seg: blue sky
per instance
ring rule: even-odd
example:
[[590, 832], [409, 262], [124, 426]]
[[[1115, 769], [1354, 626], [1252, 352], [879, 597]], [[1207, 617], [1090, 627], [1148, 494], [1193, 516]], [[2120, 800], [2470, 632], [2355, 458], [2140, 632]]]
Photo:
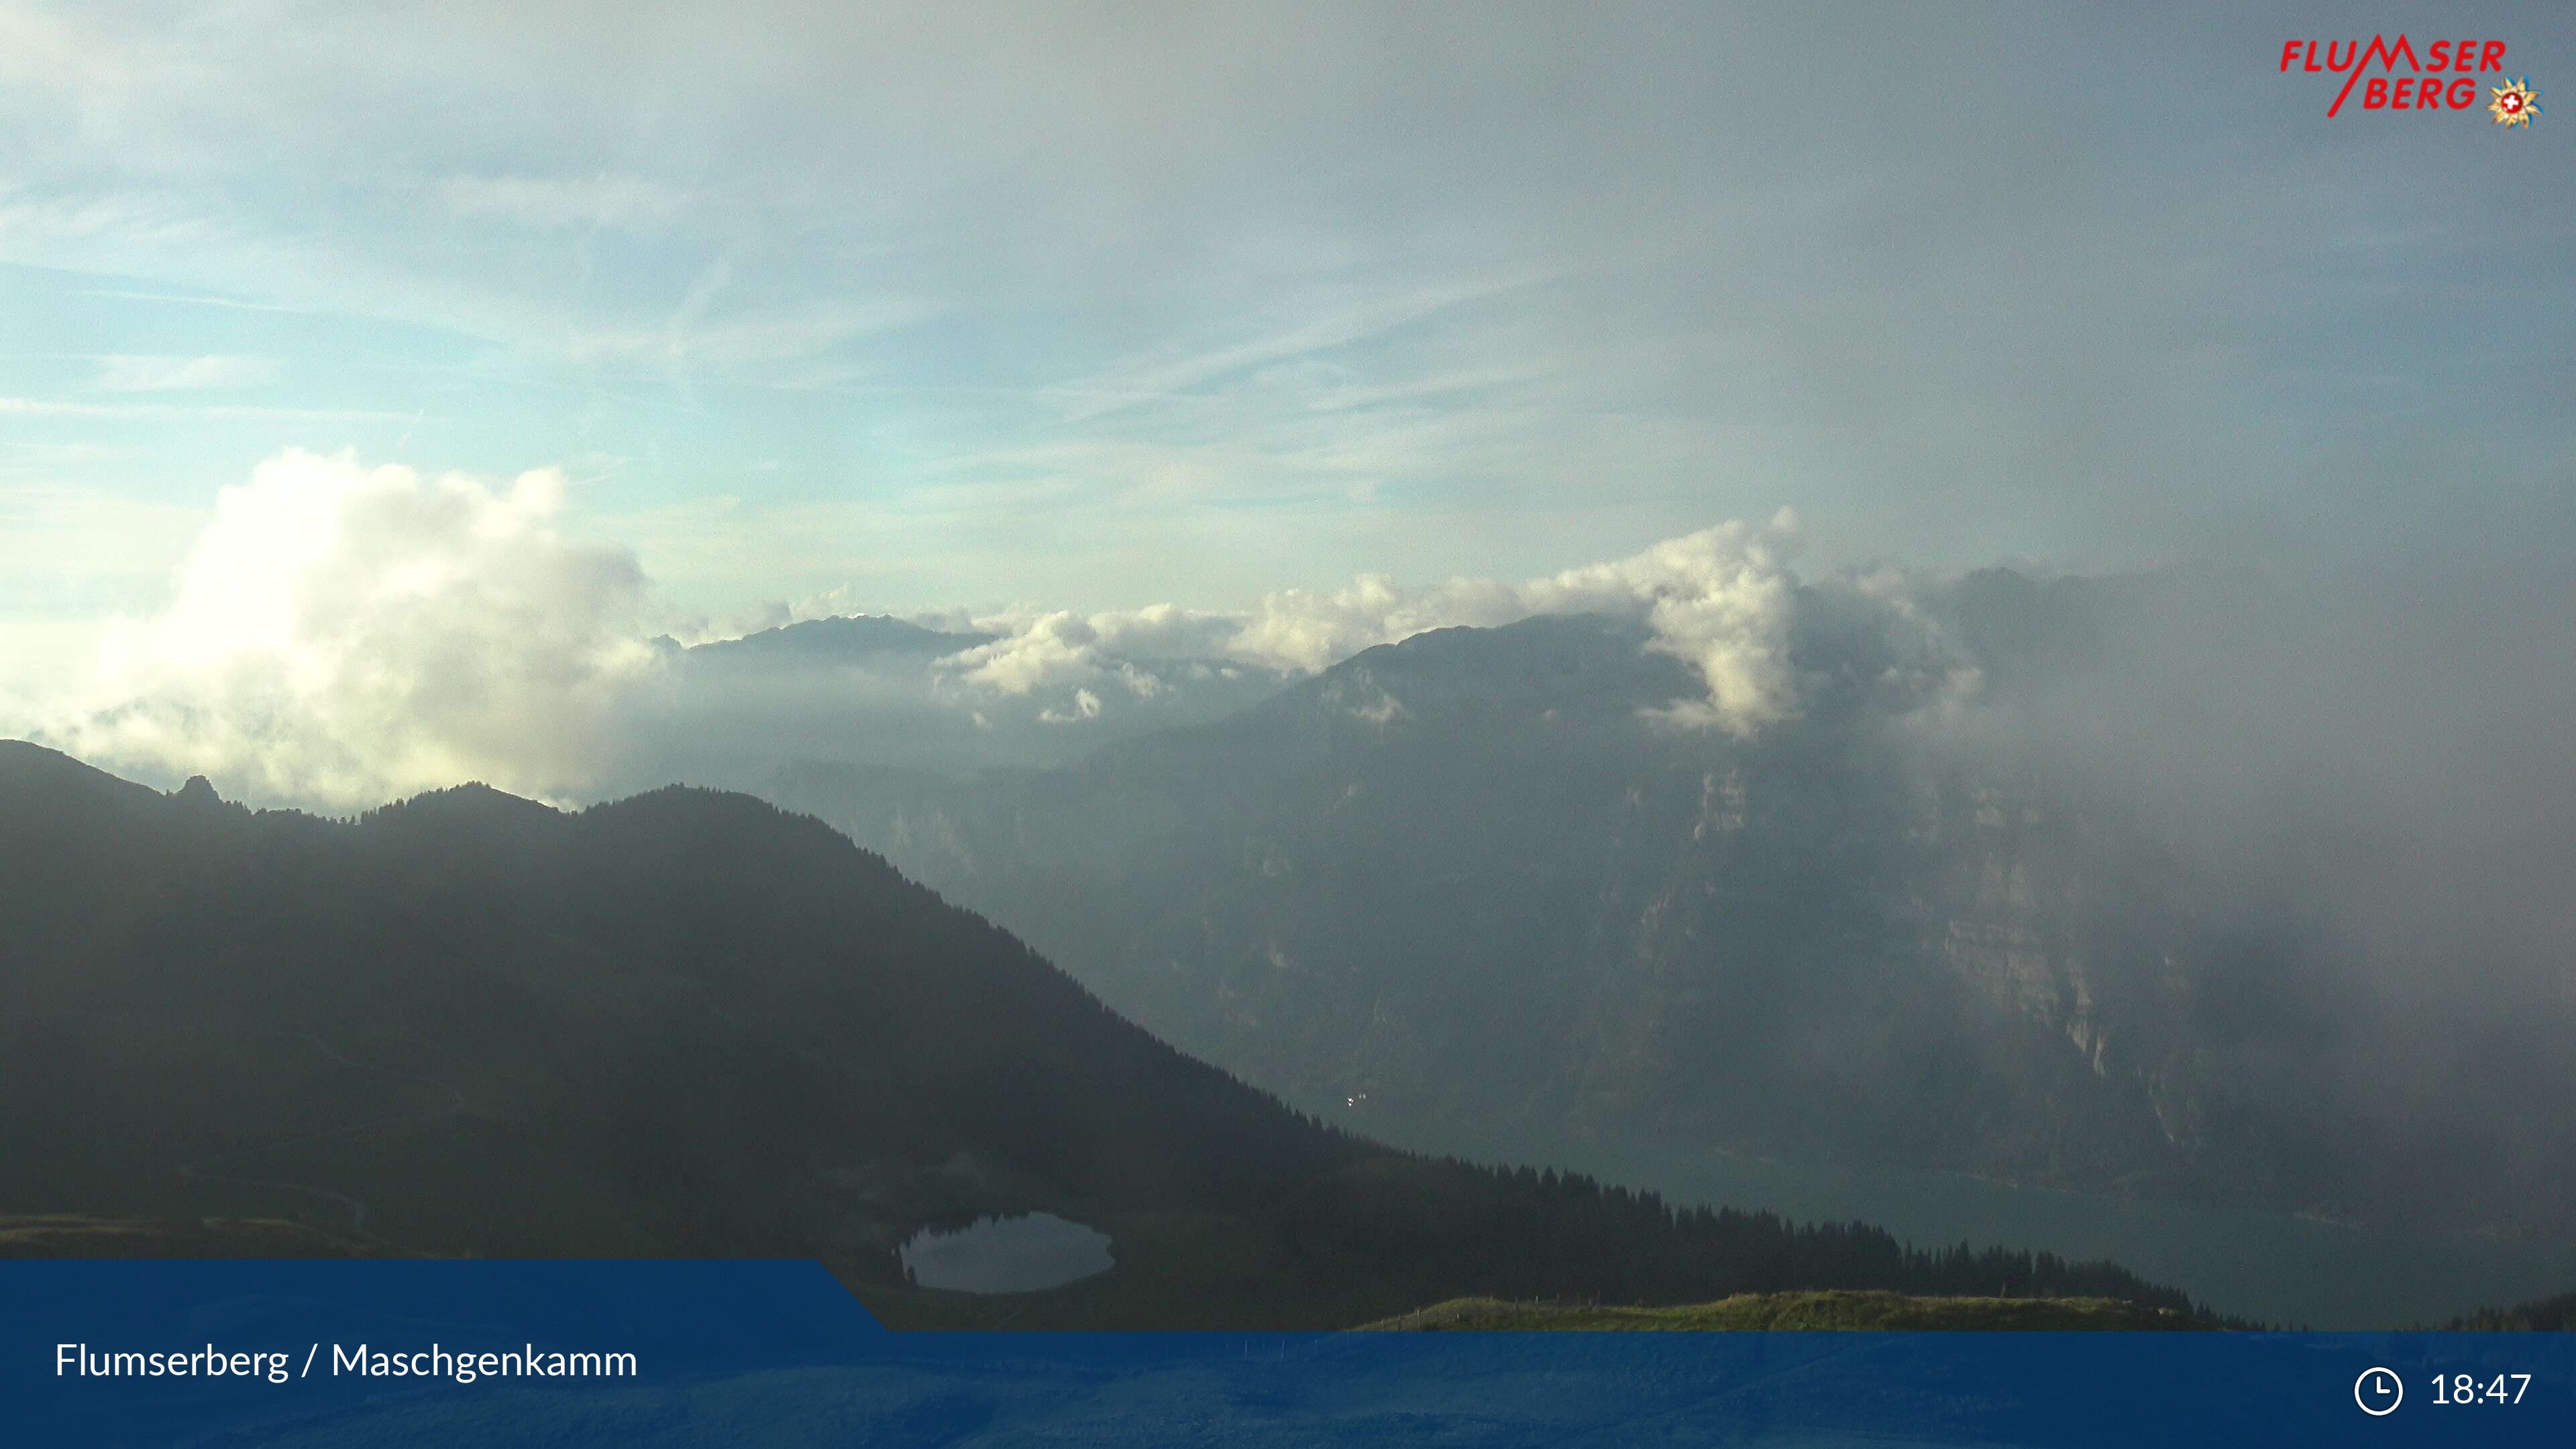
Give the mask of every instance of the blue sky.
[[[2085, 569], [2195, 560], [2479, 560], [2570, 545], [2570, 184], [2563, 130], [2576, 124], [2576, 56], [2565, 11], [2375, 6], [2105, 17], [2086, 9], [1728, 11], [1715, 7], [1028, 7], [959, 18], [947, 7], [420, 6], [8, 4], [0, 16], [0, 690], [40, 696], [79, 667], [107, 619], [159, 610], [218, 493], [290, 448], [495, 478], [562, 468], [566, 533], [633, 551], [668, 619], [722, 619], [825, 595], [852, 608], [1248, 606], [1270, 590], [1331, 588], [1357, 575], [1531, 577], [1794, 505], [1807, 569], [1886, 559], [1938, 568], [2014, 559]], [[2276, 72], [2281, 40], [2387, 31], [2502, 38], [2559, 114], [2509, 134], [2476, 115], [2325, 114], [2330, 81]]]

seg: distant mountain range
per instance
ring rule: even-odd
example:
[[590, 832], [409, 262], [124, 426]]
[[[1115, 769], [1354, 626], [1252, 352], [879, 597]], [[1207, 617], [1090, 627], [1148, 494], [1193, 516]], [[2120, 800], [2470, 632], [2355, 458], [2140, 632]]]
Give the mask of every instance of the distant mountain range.
[[[824, 825], [743, 796], [676, 787], [571, 814], [471, 785], [339, 820], [227, 804], [200, 780], [165, 796], [32, 745], [0, 742], [0, 1215], [17, 1251], [99, 1251], [147, 1220], [223, 1219], [250, 1227], [169, 1230], [169, 1241], [292, 1242], [296, 1232], [255, 1220], [300, 1219], [329, 1250], [494, 1255], [777, 1255], [822, 1257], [885, 1318], [910, 1323], [1333, 1325], [1364, 1322], [1459, 1294], [1674, 1303], [1785, 1288], [2094, 1295], [2181, 1309], [2184, 1300], [2115, 1269], [2000, 1251], [1917, 1253], [1864, 1226], [1798, 1228], [1760, 1214], [1689, 1209], [1553, 1171], [1483, 1169], [1399, 1153], [1315, 1121], [1132, 1026], [1014, 937], [938, 897]], [[1043, 1208], [1111, 1234], [1114, 1271], [1034, 1298], [998, 1303], [907, 1286], [895, 1248], [918, 1229]]]
[[[1058, 769], [991, 770], [970, 778], [809, 760], [781, 769], [762, 793], [827, 819], [913, 876], [1016, 931], [1122, 1013], [1231, 1072], [1364, 1129], [1375, 1112], [1535, 1142], [1605, 1134], [1804, 1159], [1926, 1165], [2049, 1186], [2255, 1204], [2359, 1220], [2438, 1212], [2445, 1222], [2555, 1232], [2576, 1228], [2576, 1148], [2562, 1129], [2576, 1074], [2550, 1042], [2576, 1022], [2544, 1009], [2433, 1029], [2346, 967], [2344, 927], [2248, 873], [2194, 856], [2154, 825], [2155, 779], [2109, 782], [2027, 743], [1998, 708], [1961, 730], [1926, 725], [1939, 709], [1890, 682], [1924, 674], [1888, 636], [1822, 606], [1801, 610], [1799, 717], [1749, 736], [1672, 728], [1657, 710], [1706, 686], [1633, 620], [1578, 615], [1429, 633], [1363, 653], [1218, 722], [1121, 741]], [[1971, 576], [1937, 598], [1938, 624], [1989, 705], [2035, 699], [2119, 655], [2110, 642], [2142, 618], [2191, 608], [2194, 580], [2035, 581], [2001, 570]]]
[[845, 616], [813, 619], [684, 648], [668, 638], [658, 641], [666, 650], [684, 653], [695, 662], [711, 667], [779, 662], [807, 665], [862, 665], [886, 658], [934, 659], [994, 642], [998, 636], [984, 632], [936, 630], [888, 616]]
[[625, 703], [617, 759], [606, 768], [621, 790], [638, 791], [676, 780], [738, 789], [766, 781], [782, 760], [854, 762], [948, 773], [1065, 762], [1106, 741], [1224, 717], [1274, 693], [1289, 681], [1282, 672], [1225, 658], [1159, 657], [1136, 660], [1100, 649], [1069, 678], [1011, 676], [1000, 684], [979, 676], [979, 654], [1001, 638], [982, 631], [935, 629], [885, 615], [815, 619], [686, 647], [667, 637], [654, 641], [664, 665], [650, 686]]

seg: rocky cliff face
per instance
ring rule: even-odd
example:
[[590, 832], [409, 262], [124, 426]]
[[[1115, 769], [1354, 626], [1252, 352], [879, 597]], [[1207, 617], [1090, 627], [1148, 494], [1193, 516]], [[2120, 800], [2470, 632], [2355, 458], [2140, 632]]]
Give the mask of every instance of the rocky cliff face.
[[1997, 753], [1937, 749], [1884, 714], [1819, 693], [1802, 720], [1751, 738], [1659, 726], [1650, 711], [1694, 685], [1631, 626], [1598, 619], [1537, 619], [1504, 630], [1448, 630], [1369, 652], [1225, 723], [1130, 741], [1075, 767], [957, 784], [850, 769], [789, 771], [774, 797], [820, 814], [952, 898], [991, 914], [1151, 1030], [1296, 1098], [1495, 1128], [1654, 1136], [1782, 1155], [1908, 1162], [2070, 1187], [2214, 1195], [2338, 1213], [2363, 1211], [2371, 1168], [2345, 1145], [2361, 1110], [2338, 1093], [2368, 1039], [2352, 1004], [2312, 990], [2301, 965], [2332, 943], [2194, 871], [2111, 799]]

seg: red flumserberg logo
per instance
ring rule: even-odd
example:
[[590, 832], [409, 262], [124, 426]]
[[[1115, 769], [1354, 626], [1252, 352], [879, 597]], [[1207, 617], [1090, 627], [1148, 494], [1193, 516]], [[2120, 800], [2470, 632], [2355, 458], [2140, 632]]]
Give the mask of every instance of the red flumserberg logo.
[[[2437, 40], [2419, 48], [2404, 34], [2392, 38], [2376, 34], [2367, 41], [2290, 40], [2284, 43], [2279, 58], [2279, 71], [2339, 75], [2342, 83], [2327, 111], [2329, 118], [2338, 115], [2358, 89], [2360, 110], [2468, 112], [2493, 106], [2480, 81], [2491, 74], [2501, 80], [2508, 44], [2497, 40]], [[2495, 86], [2497, 98], [2508, 101], [2512, 119], [2495, 112], [2496, 123], [2528, 126], [2528, 117], [2537, 112], [2527, 80], [2516, 79]]]

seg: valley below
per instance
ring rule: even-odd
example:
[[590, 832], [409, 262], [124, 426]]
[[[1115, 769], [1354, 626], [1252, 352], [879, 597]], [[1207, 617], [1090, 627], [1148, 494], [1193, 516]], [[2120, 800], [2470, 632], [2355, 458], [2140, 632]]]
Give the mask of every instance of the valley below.
[[[31, 745], [0, 742], [0, 905], [19, 928], [0, 939], [0, 1198], [20, 1251], [74, 1254], [218, 1241], [422, 1257], [782, 1257], [820, 1260], [887, 1324], [903, 1327], [1346, 1328], [1463, 1295], [1671, 1304], [1790, 1289], [2102, 1298], [2189, 1314], [2188, 1296], [2119, 1268], [1994, 1244], [1913, 1248], [1875, 1227], [1702, 1206], [1548, 1165], [1497, 1166], [1397, 1149], [1290, 1105], [1149, 1035], [1006, 932], [922, 888], [822, 824], [740, 795], [676, 787], [572, 813], [476, 786], [430, 793], [350, 820], [242, 808], [198, 781], [165, 795]], [[923, 1254], [998, 1221], [1058, 1236], [1029, 1247], [1035, 1276], [949, 1277]], [[1087, 1256], [1064, 1268], [1067, 1235]]]
[[1872, 1222], [1917, 1245], [1995, 1238], [2072, 1258], [2116, 1260], [2154, 1281], [2172, 1283], [2221, 1314], [2274, 1325], [2329, 1330], [2390, 1330], [2436, 1325], [2576, 1282], [2576, 1243], [2490, 1233], [2342, 1224], [2296, 1213], [2152, 1198], [2119, 1197], [1995, 1181], [1959, 1173], [1854, 1163], [1819, 1164], [1638, 1141], [1509, 1137], [1371, 1112], [1364, 1130], [1393, 1146], [1491, 1161], [1543, 1160], [1689, 1202], [1758, 1203], [1795, 1220]]

